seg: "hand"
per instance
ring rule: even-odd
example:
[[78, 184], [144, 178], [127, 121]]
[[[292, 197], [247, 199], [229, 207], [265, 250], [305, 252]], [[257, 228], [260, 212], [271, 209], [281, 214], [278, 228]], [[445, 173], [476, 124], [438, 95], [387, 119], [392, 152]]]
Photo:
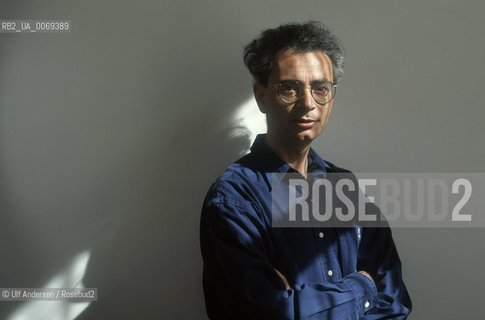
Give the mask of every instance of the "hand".
[[366, 276], [375, 284], [374, 280], [373, 279], [370, 274], [365, 271], [357, 271], [360, 273]]
[[289, 285], [289, 284], [285, 276], [280, 272], [276, 269], [274, 267], [274, 269], [276, 272], [280, 277], [283, 281], [285, 285], [286, 289], [286, 290], [290, 290], [292, 288]]

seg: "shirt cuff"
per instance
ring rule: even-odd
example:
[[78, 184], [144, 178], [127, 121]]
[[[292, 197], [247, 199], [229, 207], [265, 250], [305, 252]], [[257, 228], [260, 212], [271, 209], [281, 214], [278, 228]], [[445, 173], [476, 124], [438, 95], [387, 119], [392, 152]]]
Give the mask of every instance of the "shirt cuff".
[[341, 279], [352, 291], [356, 297], [356, 301], [357, 311], [360, 318], [364, 313], [371, 309], [376, 305], [378, 296], [377, 289], [373, 281], [363, 274], [355, 272]]

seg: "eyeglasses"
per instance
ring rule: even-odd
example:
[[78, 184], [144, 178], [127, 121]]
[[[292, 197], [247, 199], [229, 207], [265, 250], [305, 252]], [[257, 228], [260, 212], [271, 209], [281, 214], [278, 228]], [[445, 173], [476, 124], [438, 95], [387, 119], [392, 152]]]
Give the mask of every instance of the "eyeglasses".
[[[278, 87], [278, 94], [281, 100], [286, 103], [293, 103], [300, 99], [304, 95], [304, 91], [307, 87], [303, 85], [300, 81], [296, 80], [286, 80], [274, 85]], [[319, 104], [324, 105], [330, 102], [334, 97], [336, 93], [336, 89], [337, 85], [331, 82], [325, 81], [314, 82], [309, 88], [311, 89], [311, 94], [314, 100]]]

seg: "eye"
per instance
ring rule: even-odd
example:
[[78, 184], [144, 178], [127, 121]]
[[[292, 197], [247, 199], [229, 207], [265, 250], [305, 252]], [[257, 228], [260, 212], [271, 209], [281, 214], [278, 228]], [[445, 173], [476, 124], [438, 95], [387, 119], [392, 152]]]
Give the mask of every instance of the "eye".
[[312, 87], [314, 94], [325, 96], [326, 95], [331, 91], [331, 88], [329, 84], [325, 83], [319, 83], [321, 84], [316, 84], [316, 85]]
[[286, 82], [282, 83], [281, 83], [279, 87], [280, 87], [280, 93], [284, 95], [291, 96], [296, 96], [298, 93], [298, 85], [294, 83]]

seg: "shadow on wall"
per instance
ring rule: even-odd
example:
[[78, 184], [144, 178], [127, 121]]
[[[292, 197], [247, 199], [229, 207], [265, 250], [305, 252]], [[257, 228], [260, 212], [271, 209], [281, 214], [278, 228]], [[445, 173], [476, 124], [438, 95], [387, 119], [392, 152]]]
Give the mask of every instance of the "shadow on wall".
[[[190, 131], [176, 139], [173, 144], [167, 144], [165, 148], [173, 157], [173, 161], [160, 166], [155, 177], [150, 178], [155, 169], [146, 172], [147, 176], [143, 178], [136, 185], [135, 189], [140, 188], [151, 195], [142, 196], [136, 201], [139, 209], [134, 208], [131, 214], [126, 215], [117, 228], [114, 240], [108, 249], [103, 243], [93, 249], [93, 254], [84, 281], [87, 287], [98, 287], [100, 298], [99, 303], [92, 303], [76, 320], [113, 318], [134, 319], [161, 319], [170, 315], [174, 318], [181, 314], [190, 315], [192, 319], [200, 318], [204, 312], [201, 305], [202, 293], [200, 289], [201, 273], [201, 263], [198, 242], [198, 228], [200, 207], [204, 196], [210, 183], [217, 175], [213, 168], [222, 169], [248, 147], [249, 141], [247, 136], [243, 137], [231, 138], [231, 129], [225, 131], [196, 136]], [[150, 180], [154, 184], [151, 188], [145, 184]], [[210, 128], [204, 128], [203, 132], [210, 132]], [[142, 190], [132, 190], [137, 193]]]
[[[0, 96], [3, 102], [0, 111], [0, 252], [2, 259], [0, 270], [0, 287], [31, 287], [60, 286], [48, 282], [64, 272], [82, 252], [90, 252], [83, 281], [65, 282], [61, 285], [98, 288], [98, 299], [82, 311], [70, 312], [65, 301], [62, 313], [52, 302], [43, 302], [32, 308], [21, 302], [1, 302], [0, 319], [21, 319], [31, 314], [45, 314], [50, 319], [201, 319], [205, 313], [201, 285], [201, 260], [199, 246], [199, 219], [202, 202], [208, 187], [223, 170], [249, 148], [251, 136], [238, 119], [237, 106], [244, 105], [251, 88], [249, 78], [242, 69], [241, 54], [243, 44], [238, 36], [244, 25], [211, 20], [217, 13], [214, 8], [188, 8], [181, 5], [170, 7], [155, 3], [142, 9], [137, 4], [124, 4], [122, 9], [114, 3], [96, 4], [96, 11], [88, 10], [93, 3], [78, 3], [56, 8], [40, 5], [8, 11], [12, 18], [66, 16], [75, 23], [71, 34], [17, 35], [1, 38], [2, 70], [0, 77]], [[138, 25], [136, 29], [121, 23], [129, 18]], [[201, 34], [217, 38], [217, 44], [201, 38]], [[201, 26], [193, 33], [193, 25]]]

